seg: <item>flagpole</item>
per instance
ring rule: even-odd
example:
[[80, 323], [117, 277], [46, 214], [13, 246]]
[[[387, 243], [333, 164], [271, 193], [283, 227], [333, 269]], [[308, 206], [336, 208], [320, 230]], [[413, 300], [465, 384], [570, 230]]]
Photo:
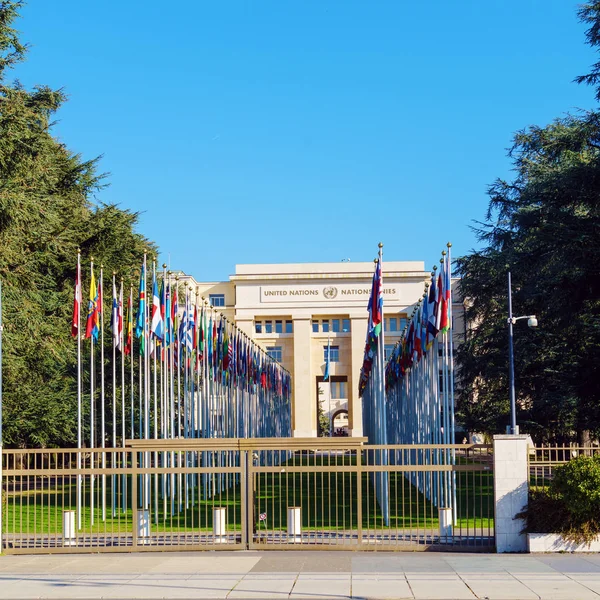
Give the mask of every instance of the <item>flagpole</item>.
[[[159, 349], [159, 343], [155, 336], [153, 339], [153, 397], [154, 403], [153, 436], [156, 441], [158, 438], [158, 411], [157, 364], [157, 353]], [[154, 474], [154, 497], [155, 519], [155, 523], [158, 523], [158, 495], [159, 483], [158, 474]], [[153, 262], [153, 306], [154, 304], [154, 287], [156, 280], [156, 260], [154, 257]], [[154, 466], [158, 468], [158, 452], [154, 451]], [[158, 308], [160, 314], [160, 305]]]
[[82, 487], [81, 464], [82, 440], [82, 372], [81, 349], [81, 316], [82, 294], [81, 267], [81, 252], [78, 247], [77, 256], [77, 278], [75, 294], [76, 294], [76, 302], [78, 302], [77, 327], [77, 446], [78, 450], [77, 455], [77, 467], [78, 471], [77, 482], [77, 509], [78, 529], [80, 530], [82, 526]]
[[[93, 470], [94, 464], [94, 454], [93, 449], [95, 446], [95, 438], [94, 423], [95, 419], [94, 410], [94, 336], [93, 333], [90, 337], [90, 447], [91, 451], [90, 453], [91, 461], [90, 465]], [[91, 524], [94, 525], [94, 475], [90, 473], [90, 510]], [[91, 275], [93, 281], [93, 265], [94, 261], [92, 256], [90, 266], [91, 264]], [[90, 285], [90, 297], [93, 293], [91, 283]], [[97, 307], [93, 307], [94, 313], [97, 309]]]
[[[130, 433], [132, 441], [135, 437], [134, 401], [134, 368], [133, 329], [133, 283], [130, 283], [130, 292], [128, 304], [127, 339], [130, 346], [129, 354], [130, 358], [130, 424], [131, 428]], [[131, 326], [131, 331], [129, 330]]]
[[[116, 363], [116, 335], [118, 335], [118, 301], [116, 291], [116, 272], [113, 270], [113, 300], [111, 317], [112, 325], [112, 335], [113, 339], [112, 350], [112, 376], [113, 382], [112, 405], [112, 442], [111, 465], [114, 469], [116, 456], [115, 451], [117, 445], [116, 438], [116, 414], [117, 410], [116, 405], [117, 388]], [[112, 515], [114, 519], [116, 512], [116, 474], [112, 475]]]
[[[143, 333], [144, 339], [144, 439], [150, 439], [150, 425], [149, 421], [150, 417], [150, 371], [149, 348], [148, 311], [149, 303], [147, 297], [147, 255], [145, 251], [144, 256], [144, 270], [143, 274], [144, 280]], [[150, 483], [150, 478], [148, 472], [144, 476], [144, 509], [149, 509]], [[150, 455], [147, 450], [144, 454], [144, 465], [147, 470], [150, 465]]]
[[[104, 317], [103, 294], [103, 265], [101, 264], [100, 270], [99, 289], [100, 291], [98, 299], [100, 310], [100, 318], [101, 362], [100, 368], [101, 390], [101, 448], [105, 449], [105, 384], [104, 377], [105, 373], [104, 358]], [[102, 477], [102, 520], [106, 521], [106, 476], [103, 472]], [[106, 467], [106, 455], [104, 451], [101, 454], [102, 458], [101, 465], [104, 470]]]
[[[122, 277], [120, 282], [119, 303], [119, 332], [121, 351], [121, 420], [122, 446], [124, 450], [126, 446], [126, 422], [125, 399], [125, 355], [124, 322], [123, 315], [124, 317], [124, 282]], [[127, 505], [127, 481], [125, 473], [123, 473], [122, 480], [122, 511], [125, 512]], [[126, 452], [123, 450], [122, 459], [122, 468], [125, 469], [126, 465]]]
[[[452, 271], [451, 254], [452, 243], [448, 241], [447, 246], [448, 250], [447, 259], [449, 299], [448, 303], [449, 339], [449, 345], [450, 393], [450, 422], [451, 443], [455, 444], [456, 440], [455, 435], [455, 408], [454, 385], [454, 363], [453, 340], [453, 332], [454, 328], [453, 324], [452, 297], [452, 284], [451, 275]], [[453, 520], [455, 525], [457, 522], [457, 496], [456, 473], [453, 469], [452, 476]], [[452, 465], [455, 465], [456, 459], [456, 452], [453, 448], [451, 454]]]

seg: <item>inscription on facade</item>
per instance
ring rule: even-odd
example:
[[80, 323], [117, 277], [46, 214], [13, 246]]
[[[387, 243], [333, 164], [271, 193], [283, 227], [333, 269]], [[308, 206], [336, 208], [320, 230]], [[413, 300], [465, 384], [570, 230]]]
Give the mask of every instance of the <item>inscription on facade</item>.
[[[371, 288], [354, 285], [344, 285], [332, 286], [324, 285], [297, 287], [296, 286], [261, 286], [260, 296], [261, 302], [286, 302], [309, 301], [332, 301], [336, 299], [340, 300], [343, 296], [344, 301], [362, 300], [370, 295]], [[383, 292], [384, 297], [395, 298], [399, 295], [396, 287], [384, 287]]]

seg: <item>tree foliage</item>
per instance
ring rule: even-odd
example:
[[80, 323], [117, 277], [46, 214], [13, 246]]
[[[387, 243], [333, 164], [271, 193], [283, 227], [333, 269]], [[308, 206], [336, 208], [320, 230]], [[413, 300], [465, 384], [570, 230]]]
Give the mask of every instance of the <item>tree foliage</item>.
[[[490, 202], [485, 222], [477, 225], [476, 232], [485, 246], [457, 261], [464, 296], [467, 300], [467, 320], [473, 325], [457, 355], [462, 384], [460, 411], [469, 429], [500, 432], [509, 421], [507, 299], [507, 272], [511, 270], [513, 282], [513, 312], [515, 316], [537, 314], [540, 328], [530, 332], [522, 321], [515, 325], [515, 367], [519, 425], [538, 439], [566, 440], [586, 432], [600, 433], [600, 112], [594, 110], [558, 119], [546, 127], [533, 126], [517, 133], [509, 154], [513, 161], [515, 175], [512, 180], [497, 180], [489, 189]], [[582, 6], [579, 14], [591, 26], [587, 33], [589, 44], [599, 47], [600, 2]], [[600, 66], [595, 65], [591, 74], [580, 80], [590, 83], [600, 83]]]
[[[71, 445], [76, 440], [76, 345], [70, 336], [70, 328], [78, 247], [84, 257], [94, 256], [97, 263], [103, 262], [129, 281], [140, 264], [144, 249], [151, 247], [148, 241], [135, 231], [137, 215], [113, 205], [95, 205], [92, 195], [102, 188], [104, 176], [97, 171], [98, 159], [84, 160], [51, 135], [51, 120], [66, 99], [63, 91], [40, 86], [28, 91], [18, 83], [7, 83], [6, 78], [8, 69], [24, 58], [25, 49], [12, 25], [23, 2], [0, 1], [0, 278], [3, 284], [4, 440], [6, 445], [25, 446]], [[84, 290], [87, 281], [84, 263]]]

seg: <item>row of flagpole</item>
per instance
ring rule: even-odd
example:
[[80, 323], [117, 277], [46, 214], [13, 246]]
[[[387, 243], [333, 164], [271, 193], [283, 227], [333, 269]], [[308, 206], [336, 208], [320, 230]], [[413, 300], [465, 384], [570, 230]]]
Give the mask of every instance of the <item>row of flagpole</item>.
[[[447, 251], [443, 251], [439, 271], [435, 265], [422, 297], [418, 302], [408, 319], [400, 340], [393, 349], [386, 366], [386, 406], [388, 417], [388, 439], [391, 444], [440, 444], [448, 446], [455, 444], [454, 374], [451, 272], [450, 242]], [[436, 477], [419, 478], [416, 472], [411, 474], [412, 482], [432, 503], [440, 508], [452, 508], [456, 520], [456, 482], [455, 473], [446, 471]], [[418, 460], [424, 464], [455, 465], [455, 452], [451, 447], [437, 450], [413, 450], [412, 460]]]
[[[364, 358], [359, 380], [359, 394], [363, 400], [363, 431], [371, 445], [382, 446], [388, 444], [388, 433], [384, 383], [384, 350], [385, 346], [384, 335], [383, 278], [383, 244], [379, 243], [379, 255], [375, 262], [375, 267], [368, 307], [369, 317], [365, 345]], [[385, 471], [379, 471], [371, 474], [376, 497], [380, 506], [385, 525], [389, 526], [389, 474]], [[368, 460], [370, 464], [388, 465], [389, 455], [387, 449], [381, 448], [367, 450], [369, 456]]]
[[[384, 340], [382, 287], [382, 246], [376, 263], [369, 305], [369, 322], [363, 364], [359, 381], [359, 393], [363, 401], [363, 430], [371, 445], [400, 444], [440, 444], [451, 445], [455, 443], [453, 340], [452, 331], [451, 244], [447, 243], [448, 252], [442, 252], [441, 269], [434, 268], [422, 298], [418, 301], [399, 340], [385, 363], [384, 358]], [[410, 474], [412, 481], [439, 508], [452, 508], [456, 519], [456, 486], [455, 473], [446, 472], [438, 478], [419, 478], [416, 472]], [[426, 463], [455, 464], [455, 451], [449, 448], [438, 451], [417, 450], [411, 450], [413, 464]], [[376, 493], [386, 524], [389, 518], [388, 475], [384, 472], [378, 473], [374, 483]], [[375, 464], [386, 464], [395, 457], [382, 449], [370, 451]]]
[[[121, 279], [118, 291], [115, 272], [112, 278], [112, 308], [110, 322], [112, 342], [112, 390], [107, 407], [105, 382], [104, 270], [102, 266], [96, 283], [93, 258], [90, 262], [89, 298], [85, 330], [81, 329], [82, 286], [81, 256], [78, 252], [72, 330], [77, 342], [77, 446], [98, 447], [97, 425], [100, 420], [100, 454], [102, 467], [106, 468], [106, 444], [125, 446], [126, 438], [157, 439], [235, 437], [291, 437], [291, 381], [289, 373], [268, 355], [245, 334], [207, 303], [196, 290], [165, 269], [157, 275], [154, 261], [151, 275], [152, 303], [147, 301], [147, 259], [145, 255], [141, 269], [135, 320], [133, 285], [130, 286], [126, 309], [124, 283]], [[166, 452], [163, 456], [146, 452], [141, 457], [144, 467], [161, 460], [166, 467], [175, 458]], [[156, 478], [154, 494], [150, 489], [150, 478], [146, 475], [141, 487], [143, 508], [147, 508], [150, 496], [158, 498]], [[89, 382], [89, 433], [85, 436], [84, 419], [83, 386], [85, 382]], [[106, 519], [106, 476], [102, 475], [101, 518]], [[79, 474], [77, 490], [78, 523], [81, 528], [82, 482]], [[90, 506], [93, 520], [94, 510], [94, 477], [90, 481]], [[175, 499], [174, 479], [167, 477], [167, 488], [170, 480], [172, 505]], [[83, 353], [89, 357], [89, 371], [85, 373]], [[113, 480], [113, 513], [116, 508], [116, 486]], [[121, 494], [124, 510], [126, 505], [126, 489]], [[82, 457], [79, 451], [77, 461], [80, 470]], [[95, 364], [100, 359], [100, 370]], [[162, 280], [159, 292], [158, 279]]]

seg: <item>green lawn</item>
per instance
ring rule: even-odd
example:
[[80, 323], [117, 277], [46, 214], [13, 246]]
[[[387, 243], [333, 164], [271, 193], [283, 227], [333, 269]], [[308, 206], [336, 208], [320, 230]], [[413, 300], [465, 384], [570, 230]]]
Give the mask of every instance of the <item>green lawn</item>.
[[[289, 473], [284, 468], [292, 466], [350, 466], [356, 460], [354, 456], [342, 455], [333, 458], [314, 455], [296, 455], [280, 465], [284, 472], [257, 473], [254, 482], [254, 517], [257, 529], [283, 530], [287, 528], [287, 506], [302, 507], [302, 529], [338, 531], [358, 529], [358, 500], [357, 473], [335, 472]], [[162, 478], [158, 480], [158, 511], [154, 501], [154, 478], [150, 483], [151, 494], [150, 509], [152, 532], [187, 532], [212, 531], [213, 507], [225, 507], [228, 531], [241, 531], [241, 488], [235, 475], [221, 476], [224, 488], [219, 492], [217, 478], [210, 481], [200, 475], [188, 489], [187, 504], [184, 491], [171, 505], [171, 500], [162, 498]], [[440, 477], [419, 472], [420, 481], [409, 480], [404, 473], [389, 473], [389, 526], [385, 524], [375, 492], [378, 483], [371, 473], [363, 473], [361, 481], [361, 525], [363, 530], [402, 529], [438, 529], [438, 508], [420, 490], [425, 476], [430, 490], [435, 488]], [[62, 532], [62, 511], [76, 509], [76, 479], [37, 480], [37, 489], [27, 488], [33, 478], [11, 483], [10, 492], [4, 494], [4, 533], [34, 533], [56, 535]], [[102, 494], [101, 477], [95, 478], [93, 524], [89, 480], [84, 488], [81, 532], [92, 534], [132, 532], [131, 490], [131, 476], [127, 482], [127, 510], [122, 510], [122, 477], [117, 477], [114, 497], [118, 508], [113, 515], [112, 476], [106, 476], [106, 519], [102, 518]], [[458, 527], [468, 531], [493, 527], [493, 475], [490, 471], [456, 472]], [[259, 520], [259, 513], [266, 513], [266, 521]]]

